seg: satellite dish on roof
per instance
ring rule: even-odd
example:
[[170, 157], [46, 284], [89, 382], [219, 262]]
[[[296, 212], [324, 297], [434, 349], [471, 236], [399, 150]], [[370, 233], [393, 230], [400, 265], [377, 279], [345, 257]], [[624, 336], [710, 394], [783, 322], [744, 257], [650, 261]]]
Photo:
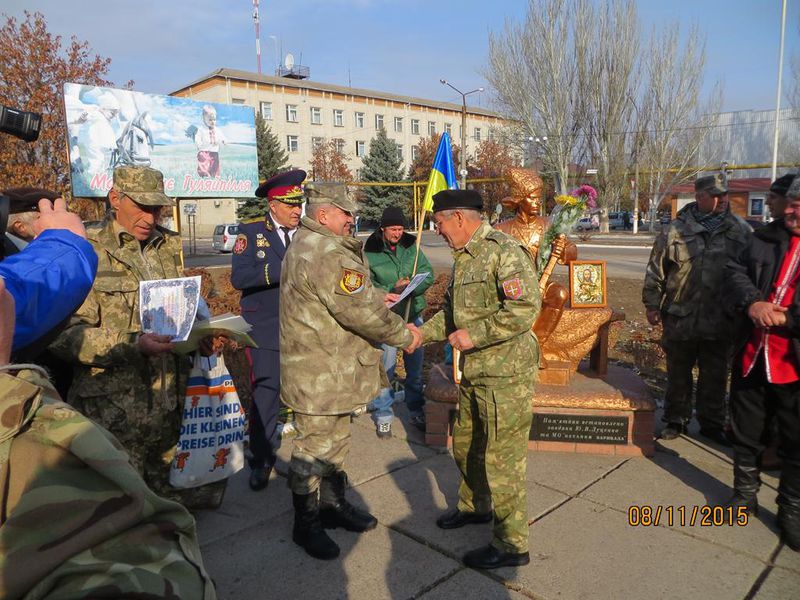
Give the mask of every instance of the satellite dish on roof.
[[285, 57], [284, 64], [285, 68], [289, 70], [291, 70], [295, 64], [294, 57], [292, 53], [287, 53]]

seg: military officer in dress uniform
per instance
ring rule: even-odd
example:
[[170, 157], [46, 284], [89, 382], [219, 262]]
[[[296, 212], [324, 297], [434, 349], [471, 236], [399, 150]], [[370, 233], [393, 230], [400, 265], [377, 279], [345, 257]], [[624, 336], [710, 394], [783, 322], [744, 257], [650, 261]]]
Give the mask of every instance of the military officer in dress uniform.
[[240, 304], [243, 318], [253, 327], [251, 334], [259, 348], [247, 349], [253, 385], [253, 401], [249, 422], [249, 435], [252, 457], [249, 462], [251, 469], [249, 485], [255, 492], [267, 486], [280, 444], [277, 421], [280, 404], [279, 316], [279, 286], [284, 255], [300, 222], [304, 198], [301, 186], [307, 174], [302, 170], [292, 170], [275, 176], [258, 186], [256, 196], [268, 199], [269, 211], [266, 217], [245, 221], [240, 224], [238, 237], [233, 249], [231, 284], [242, 292]]

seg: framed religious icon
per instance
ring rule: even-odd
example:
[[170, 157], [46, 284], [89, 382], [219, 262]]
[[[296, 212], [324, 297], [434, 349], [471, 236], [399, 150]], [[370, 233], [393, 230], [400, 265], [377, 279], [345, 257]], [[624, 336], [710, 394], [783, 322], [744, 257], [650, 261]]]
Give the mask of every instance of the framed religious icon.
[[597, 307], [607, 307], [606, 276], [606, 261], [569, 261], [570, 302], [573, 308]]

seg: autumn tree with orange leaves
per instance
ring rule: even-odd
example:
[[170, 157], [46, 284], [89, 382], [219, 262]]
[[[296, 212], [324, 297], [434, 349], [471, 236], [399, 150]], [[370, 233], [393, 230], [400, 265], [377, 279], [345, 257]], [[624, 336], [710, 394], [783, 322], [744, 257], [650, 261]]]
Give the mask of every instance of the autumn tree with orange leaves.
[[[508, 146], [491, 139], [484, 139], [477, 148], [475, 159], [468, 168], [468, 179], [501, 178], [507, 169], [516, 165], [515, 161]], [[482, 194], [485, 212], [492, 212], [504, 197], [509, 195], [509, 186], [506, 181], [475, 184], [474, 188]]]
[[[409, 178], [415, 181], [423, 181], [427, 183], [440, 140], [442, 134], [436, 133], [426, 138], [422, 138], [417, 146], [416, 159], [413, 160], [409, 168]], [[454, 165], [458, 168], [460, 157], [460, 147], [451, 140], [451, 145]], [[467, 157], [467, 164], [469, 164], [469, 157]]]
[[43, 122], [38, 140], [29, 144], [6, 134], [0, 134], [0, 187], [31, 186], [48, 188], [64, 194], [68, 193], [70, 171], [66, 148], [67, 143], [63, 101], [63, 85], [68, 82], [92, 85], [114, 85], [106, 78], [111, 60], [93, 54], [88, 43], [73, 36], [65, 46], [61, 37], [49, 33], [43, 14], [26, 12], [24, 22], [8, 16], [0, 31], [0, 104], [16, 109], [41, 113]]
[[340, 182], [353, 181], [353, 176], [347, 165], [347, 157], [344, 152], [340, 150], [341, 141], [333, 139], [318, 144], [313, 148], [311, 164], [311, 178], [315, 181]]

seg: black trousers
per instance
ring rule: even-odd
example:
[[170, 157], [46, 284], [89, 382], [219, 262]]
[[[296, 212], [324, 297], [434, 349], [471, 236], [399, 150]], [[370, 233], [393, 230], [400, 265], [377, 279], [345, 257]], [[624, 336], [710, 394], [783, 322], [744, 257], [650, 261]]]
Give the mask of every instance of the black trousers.
[[250, 468], [272, 467], [276, 460], [276, 455], [280, 445], [280, 439], [277, 428], [277, 421], [280, 405], [280, 363], [278, 351], [258, 348], [249, 348], [247, 354], [250, 362], [253, 385], [253, 401], [249, 418], [249, 447], [253, 458], [249, 460]]
[[731, 421], [733, 433], [733, 445], [736, 456], [741, 455], [745, 460], [759, 457], [771, 440], [770, 422], [774, 417], [777, 421], [779, 436], [778, 454], [783, 460], [800, 466], [800, 382], [785, 384], [772, 384], [767, 381], [762, 355], [748, 377], [742, 377], [741, 362], [738, 357], [734, 366], [731, 390]]
[[668, 378], [665, 399], [665, 420], [674, 423], [686, 423], [691, 420], [692, 412], [693, 367], [697, 364], [699, 372], [697, 383], [696, 405], [698, 422], [702, 428], [714, 429], [723, 427], [725, 422], [725, 397], [731, 347], [727, 341], [719, 340], [693, 340], [683, 341], [663, 340], [662, 345], [666, 353], [667, 371]]

